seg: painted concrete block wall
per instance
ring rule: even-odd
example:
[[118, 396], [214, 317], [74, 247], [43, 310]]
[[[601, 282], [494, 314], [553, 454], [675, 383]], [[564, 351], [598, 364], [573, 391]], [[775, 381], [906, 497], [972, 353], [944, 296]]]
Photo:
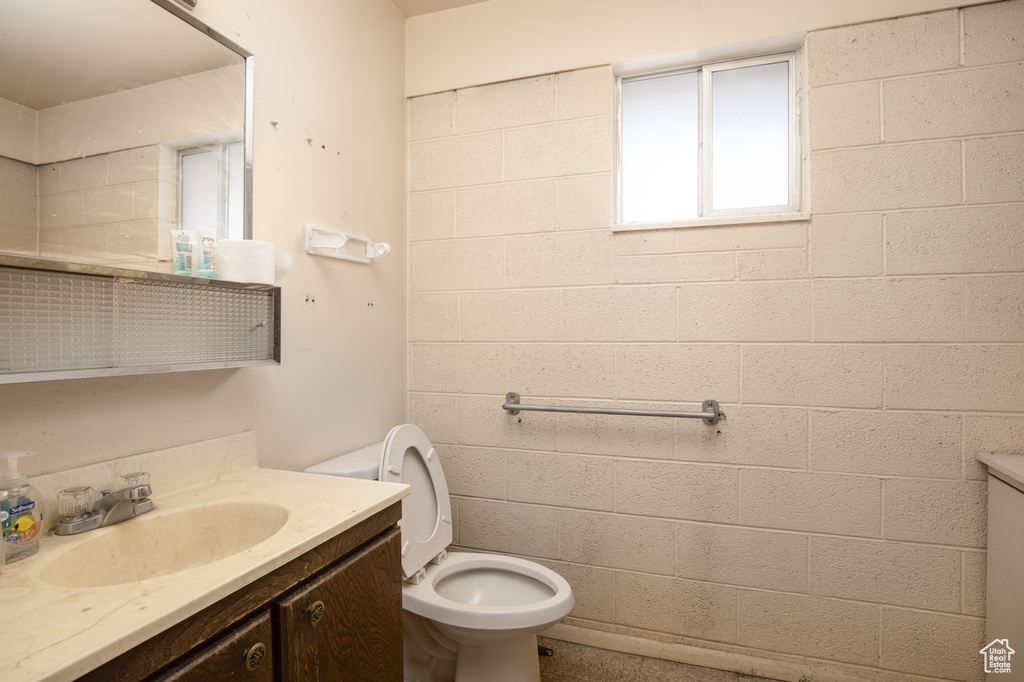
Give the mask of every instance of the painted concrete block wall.
[[7, 253], [58, 260], [171, 272], [169, 231], [177, 222], [175, 151], [159, 145], [150, 146], [38, 166], [0, 156], [0, 239]]
[[[1024, 145], [1024, 1], [1000, 3], [813, 32], [807, 37], [811, 221], [612, 233], [613, 75], [607, 66], [410, 98], [408, 103], [409, 419], [423, 426], [443, 457], [456, 515], [456, 543], [467, 548], [528, 556], [557, 569], [572, 583], [578, 600], [569, 622], [585, 628], [718, 649], [856, 677], [894, 680], [906, 675], [979, 681], [984, 629], [985, 472], [973, 459], [979, 451], [1024, 452], [1024, 186], [1019, 153]], [[706, 397], [720, 400], [729, 419], [715, 428], [690, 420], [533, 413], [512, 417], [499, 408], [507, 391], [519, 391], [527, 402], [695, 410]]]
[[175, 151], [160, 145], [149, 146], [39, 166], [39, 248], [41, 257], [62, 260], [171, 272], [169, 230], [175, 225], [177, 210], [175, 186], [176, 162]]
[[0, 156], [0, 243], [5, 244], [6, 252], [18, 255], [35, 257], [39, 255], [39, 238], [38, 227], [39, 223], [38, 176], [37, 169], [34, 165], [6, 157]]
[[[412, 96], [611, 63], [664, 57], [686, 51], [692, 54], [740, 42], [938, 11], [990, 0], [860, 0], [856, 2], [822, 2], [818, 0], [731, 0], [711, 3], [674, 0], [546, 0], [491, 0], [445, 11], [412, 16], [407, 22], [407, 52], [406, 77], [407, 95]], [[916, 45], [908, 42], [902, 48], [910, 59], [915, 59]]]

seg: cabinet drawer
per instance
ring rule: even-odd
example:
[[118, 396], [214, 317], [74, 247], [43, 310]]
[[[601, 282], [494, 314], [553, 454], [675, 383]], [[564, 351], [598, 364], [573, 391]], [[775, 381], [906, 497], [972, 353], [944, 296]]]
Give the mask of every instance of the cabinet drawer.
[[324, 573], [277, 603], [274, 607], [280, 629], [279, 666], [282, 672], [281, 682], [336, 682], [344, 680], [386, 681], [401, 682], [403, 673], [401, 600], [400, 534], [394, 530], [352, 557]]
[[170, 669], [151, 678], [149, 682], [209, 682], [213, 680], [237, 680], [241, 682], [274, 682], [274, 664], [272, 650], [273, 631], [269, 611], [265, 611], [246, 623], [233, 629], [208, 646], [174, 665]]

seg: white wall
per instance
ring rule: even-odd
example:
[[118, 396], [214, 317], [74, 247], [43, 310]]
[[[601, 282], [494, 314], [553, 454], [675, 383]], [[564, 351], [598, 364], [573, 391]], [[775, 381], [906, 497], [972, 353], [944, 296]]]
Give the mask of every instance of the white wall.
[[644, 58], [762, 38], [973, 4], [987, 0], [804, 0], [570, 0], [493, 0], [448, 11], [409, 18], [407, 25], [407, 94], [412, 96], [566, 70]]
[[38, 112], [39, 139], [37, 164], [49, 163], [235, 130], [244, 129], [244, 66], [240, 64], [178, 78], [90, 99], [50, 108]]
[[[40, 456], [23, 464], [28, 473], [60, 469], [143, 450], [166, 447], [250, 428], [257, 430], [262, 464], [297, 470], [339, 452], [371, 443], [404, 418], [405, 359], [404, 334], [404, 18], [388, 0], [300, 0], [288, 3], [255, 3], [242, 0], [200, 3], [195, 15], [256, 55], [254, 236], [292, 253], [295, 262], [283, 286], [283, 364], [273, 367], [0, 386], [0, 449], [36, 449]], [[345, 229], [394, 244], [392, 255], [370, 266], [307, 257], [302, 250], [302, 229], [306, 222]], [[303, 304], [305, 293], [315, 294], [316, 307]]]
[[36, 111], [19, 105], [8, 100], [0, 98], [0, 129], [4, 130], [3, 140], [0, 144], [0, 156], [26, 161], [34, 161], [38, 152], [38, 115]]
[[241, 129], [244, 125], [244, 67], [239, 64], [80, 101], [36, 111], [0, 98], [0, 121], [9, 133], [0, 138], [0, 155], [37, 165], [62, 161]]

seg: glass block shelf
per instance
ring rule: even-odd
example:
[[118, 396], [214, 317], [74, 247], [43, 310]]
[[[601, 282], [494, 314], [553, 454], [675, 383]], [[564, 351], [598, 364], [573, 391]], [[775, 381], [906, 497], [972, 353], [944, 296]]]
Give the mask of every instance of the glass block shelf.
[[260, 284], [249, 284], [0, 255], [0, 384], [104, 376], [280, 364], [280, 287]]

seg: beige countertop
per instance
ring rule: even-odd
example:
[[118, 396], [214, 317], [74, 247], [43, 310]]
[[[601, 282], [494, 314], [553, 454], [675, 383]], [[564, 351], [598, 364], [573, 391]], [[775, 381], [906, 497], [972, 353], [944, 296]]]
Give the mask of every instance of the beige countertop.
[[[0, 679], [4, 682], [60, 682], [72, 680], [183, 620], [400, 500], [409, 492], [406, 485], [255, 468], [254, 440], [249, 433], [204, 443], [198, 452], [175, 450], [164, 465], [158, 453], [148, 453], [144, 462], [115, 460], [117, 474], [141, 465], [150, 465], [155, 511], [110, 527], [66, 537], [45, 533], [38, 554], [6, 566], [0, 574], [0, 609], [5, 625], [0, 664]], [[260, 510], [254, 503], [284, 509], [287, 516], [279, 530], [258, 544], [216, 561], [168, 575], [118, 585], [94, 587], [67, 587], [48, 583], [44, 578], [55, 573], [102, 571], [103, 566], [73, 566], [83, 555], [81, 545], [105, 534], [122, 532], [129, 526], [204, 505], [243, 505], [245, 509]], [[52, 521], [54, 506], [49, 499], [70, 480], [113, 477], [111, 466], [63, 473], [42, 477], [39, 485]], [[204, 535], [223, 531], [203, 524], [216, 525], [216, 514], [187, 530], [201, 543]], [[180, 467], [200, 460], [205, 473], [182, 474]], [[227, 457], [210, 457], [210, 452], [222, 450]]]
[[990, 474], [997, 477], [1024, 492], [1024, 455], [996, 454], [983, 453], [976, 456], [977, 459], [988, 466]]

